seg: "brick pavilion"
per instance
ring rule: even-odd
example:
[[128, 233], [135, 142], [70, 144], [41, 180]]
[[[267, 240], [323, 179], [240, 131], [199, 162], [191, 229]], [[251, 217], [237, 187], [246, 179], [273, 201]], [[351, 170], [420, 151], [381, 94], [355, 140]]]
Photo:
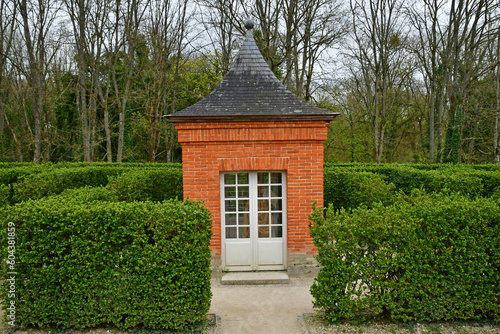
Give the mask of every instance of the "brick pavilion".
[[313, 264], [314, 246], [309, 235], [308, 218], [312, 211], [310, 205], [317, 200], [319, 206], [323, 204], [323, 145], [327, 137], [327, 127], [337, 114], [312, 106], [286, 89], [270, 69], [257, 47], [252, 32], [253, 22], [246, 21], [247, 34], [233, 65], [218, 87], [204, 99], [194, 105], [169, 116], [169, 120], [175, 125], [182, 148], [184, 197], [205, 202], [213, 217], [213, 237], [211, 243], [214, 267], [227, 271], [286, 270], [291, 274]]

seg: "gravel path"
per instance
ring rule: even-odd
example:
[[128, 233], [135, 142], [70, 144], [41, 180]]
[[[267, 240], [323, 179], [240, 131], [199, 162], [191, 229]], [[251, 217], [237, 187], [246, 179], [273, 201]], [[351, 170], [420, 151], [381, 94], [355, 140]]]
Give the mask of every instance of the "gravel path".
[[303, 321], [298, 320], [305, 313], [313, 313], [312, 298], [309, 291], [313, 278], [308, 279], [290, 279], [290, 284], [266, 285], [222, 285], [216, 280], [212, 280], [212, 305], [210, 312], [218, 315], [221, 320], [217, 333], [222, 334], [271, 333], [304, 334], [308, 333]]

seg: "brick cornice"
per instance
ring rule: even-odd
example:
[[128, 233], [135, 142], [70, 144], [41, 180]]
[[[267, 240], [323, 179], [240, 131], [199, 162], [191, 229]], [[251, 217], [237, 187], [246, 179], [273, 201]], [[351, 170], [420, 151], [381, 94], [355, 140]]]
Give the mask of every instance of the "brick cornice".
[[180, 143], [197, 142], [246, 142], [269, 141], [293, 141], [297, 140], [304, 141], [310, 140], [319, 141], [325, 141], [327, 138], [327, 128], [329, 123], [325, 121], [295, 121], [277, 122], [230, 122], [190, 123], [175, 124], [178, 131], [178, 139]]

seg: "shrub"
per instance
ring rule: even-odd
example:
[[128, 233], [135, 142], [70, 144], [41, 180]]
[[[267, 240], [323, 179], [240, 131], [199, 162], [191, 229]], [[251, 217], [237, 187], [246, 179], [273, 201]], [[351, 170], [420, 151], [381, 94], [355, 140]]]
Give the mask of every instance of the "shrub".
[[[105, 324], [113, 324], [123, 329], [145, 328], [177, 330], [189, 328], [205, 320], [210, 304], [210, 252], [211, 224], [208, 210], [196, 202], [166, 201], [161, 203], [143, 202], [125, 203], [102, 202], [82, 203], [79, 199], [69, 197], [64, 201], [62, 195], [35, 201], [30, 201], [0, 210], [1, 229], [5, 231], [9, 222], [15, 223], [16, 243], [16, 324], [22, 328], [34, 325], [42, 327], [54, 325], [60, 328], [85, 328]], [[6, 308], [9, 301], [6, 294], [9, 284], [3, 283], [1, 298]], [[4, 233], [0, 236], [2, 244], [6, 244]], [[2, 248], [3, 257], [7, 250]]]
[[108, 177], [117, 175], [122, 173], [126, 170], [124, 168], [110, 167], [77, 167], [75, 168], [57, 168], [51, 169], [45, 172], [23, 176], [20, 181], [14, 185], [14, 201], [17, 202], [25, 201], [29, 199], [39, 199], [48, 196], [59, 194], [67, 189], [78, 188], [88, 186], [96, 187], [108, 184]]
[[103, 186], [99, 187], [93, 187], [85, 186], [87, 187], [72, 189], [68, 189], [62, 192], [61, 194], [52, 196], [61, 200], [62, 201], [74, 201], [78, 202], [85, 203], [96, 201], [117, 202], [116, 196], [115, 196], [110, 192], [108, 188]]
[[6, 206], [6, 205], [10, 204], [9, 197], [10, 199], [10, 189], [11, 191], [10, 185], [0, 184], [0, 207]]
[[333, 207], [328, 208], [325, 219], [320, 208], [315, 208], [312, 216], [311, 235], [318, 250], [318, 260], [322, 267], [311, 289], [315, 307], [322, 310], [327, 321], [332, 322], [348, 319], [363, 319], [369, 316], [387, 315], [396, 320], [409, 321], [488, 319], [500, 320], [500, 215], [500, 206], [495, 200], [483, 198], [471, 199], [466, 196], [454, 194], [450, 196], [439, 194], [427, 195], [417, 190], [411, 197], [401, 197], [391, 206], [375, 205], [372, 210], [361, 206], [350, 213], [345, 210], [336, 213]]
[[367, 172], [352, 171], [341, 169], [326, 169], [324, 175], [324, 199], [325, 205], [332, 204], [336, 211], [342, 208], [349, 210], [357, 207], [363, 205], [370, 207], [377, 203], [381, 202], [387, 204], [391, 202], [394, 195], [394, 185], [386, 183], [383, 176]]
[[177, 198], [182, 199], [183, 195], [182, 180], [182, 169], [175, 167], [170, 168], [156, 169], [134, 169], [119, 176], [110, 179], [108, 187], [111, 193], [120, 201], [144, 201], [148, 200], [155, 201], [160, 201]]
[[42, 172], [45, 168], [43, 166], [31, 164], [31, 165], [10, 168], [6, 168], [0, 169], [0, 184], [13, 184], [17, 182], [21, 177]]
[[415, 189], [423, 189], [429, 192], [455, 192], [463, 194], [473, 198], [478, 196], [491, 197], [496, 190], [500, 187], [500, 169], [486, 166], [480, 168], [476, 166], [464, 165], [455, 165], [395, 164], [327, 164], [325, 167], [325, 203], [331, 203], [331, 197], [328, 197], [328, 191], [329, 178], [332, 174], [339, 173], [372, 173], [375, 175], [382, 176], [387, 184], [393, 184], [396, 190], [409, 194]]

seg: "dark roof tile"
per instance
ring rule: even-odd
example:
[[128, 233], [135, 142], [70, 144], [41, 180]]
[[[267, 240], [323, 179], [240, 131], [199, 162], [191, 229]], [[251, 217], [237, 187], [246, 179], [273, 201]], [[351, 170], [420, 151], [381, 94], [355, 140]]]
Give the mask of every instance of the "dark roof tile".
[[254, 40], [252, 30], [249, 29], [240, 50], [231, 68], [217, 88], [201, 101], [183, 110], [168, 116], [171, 122], [195, 121], [244, 119], [242, 120], [269, 119], [318, 119], [331, 120], [338, 114], [314, 106], [306, 102], [289, 91], [275, 76], [262, 56]]

